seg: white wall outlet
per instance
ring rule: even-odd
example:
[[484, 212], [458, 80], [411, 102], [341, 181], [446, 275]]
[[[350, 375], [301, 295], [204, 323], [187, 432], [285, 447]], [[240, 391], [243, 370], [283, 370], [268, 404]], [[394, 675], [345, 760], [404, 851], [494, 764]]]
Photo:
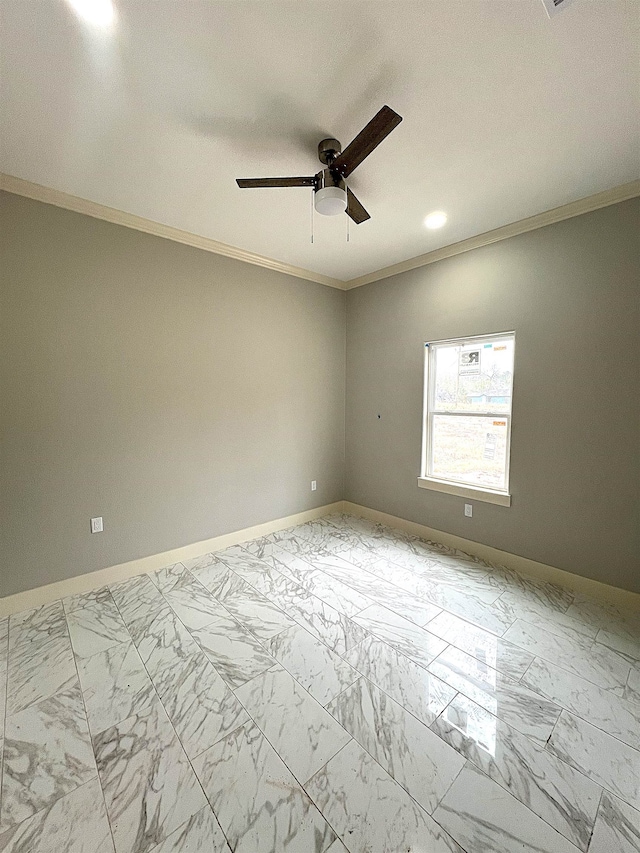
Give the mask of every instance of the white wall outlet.
[[312, 480], [311, 483], [311, 491], [315, 491], [317, 489], [317, 485], [316, 480]]
[[464, 515], [467, 517], [472, 517], [473, 513], [473, 508], [471, 504], [465, 504], [464, 507]]
[[96, 518], [91, 518], [90, 522], [91, 528], [91, 533], [96, 533], [103, 532], [103, 517], [94, 517]]

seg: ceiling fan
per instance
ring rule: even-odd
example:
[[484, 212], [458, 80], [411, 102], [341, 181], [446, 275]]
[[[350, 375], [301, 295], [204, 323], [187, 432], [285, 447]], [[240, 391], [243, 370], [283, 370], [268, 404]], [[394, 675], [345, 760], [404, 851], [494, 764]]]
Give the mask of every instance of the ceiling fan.
[[403, 119], [388, 106], [384, 106], [343, 151], [340, 142], [333, 138], [323, 139], [318, 146], [318, 157], [325, 167], [313, 176], [303, 177], [263, 178], [237, 179], [237, 183], [240, 188], [288, 187], [312, 187], [314, 191], [314, 201], [316, 212], [325, 215], [336, 215], [344, 212], [358, 225], [371, 217], [360, 202], [347, 186], [345, 180]]

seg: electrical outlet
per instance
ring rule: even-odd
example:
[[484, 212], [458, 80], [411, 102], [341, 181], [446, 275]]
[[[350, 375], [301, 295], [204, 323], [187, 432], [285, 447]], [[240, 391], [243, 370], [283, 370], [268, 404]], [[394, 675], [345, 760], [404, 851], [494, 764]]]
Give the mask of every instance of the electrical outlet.
[[317, 489], [317, 485], [316, 480], [312, 480], [311, 483], [311, 491], [315, 491]]
[[103, 517], [94, 517], [96, 518], [91, 518], [90, 523], [91, 529], [91, 533], [96, 533], [103, 532]]
[[472, 517], [473, 513], [473, 508], [471, 504], [465, 504], [464, 507], [464, 515], [467, 517]]

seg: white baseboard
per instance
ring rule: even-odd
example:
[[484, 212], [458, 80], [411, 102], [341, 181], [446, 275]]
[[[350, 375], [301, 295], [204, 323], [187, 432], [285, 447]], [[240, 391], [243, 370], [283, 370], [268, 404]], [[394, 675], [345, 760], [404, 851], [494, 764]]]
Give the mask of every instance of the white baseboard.
[[523, 575], [552, 582], [569, 589], [597, 599], [640, 611], [640, 594], [616, 587], [520, 556], [429, 527], [346, 501], [343, 501], [344, 512], [397, 528], [416, 536], [446, 545], [491, 562], [503, 565]]
[[174, 549], [127, 562], [5, 597], [0, 599], [0, 617], [31, 609], [71, 595], [79, 594], [178, 562], [219, 550], [333, 513], [344, 512], [403, 530], [408, 533], [443, 544], [489, 561], [503, 565], [523, 575], [553, 582], [571, 590], [602, 600], [640, 611], [640, 594], [612, 586], [473, 541], [347, 501], [338, 501], [334, 503]]
[[91, 591], [107, 584], [111, 584], [207, 553], [216, 551], [330, 514], [343, 511], [343, 502], [339, 501], [334, 503], [198, 542], [163, 552], [130, 561], [8, 596], [0, 599], [0, 617], [31, 609], [71, 595], [79, 594]]

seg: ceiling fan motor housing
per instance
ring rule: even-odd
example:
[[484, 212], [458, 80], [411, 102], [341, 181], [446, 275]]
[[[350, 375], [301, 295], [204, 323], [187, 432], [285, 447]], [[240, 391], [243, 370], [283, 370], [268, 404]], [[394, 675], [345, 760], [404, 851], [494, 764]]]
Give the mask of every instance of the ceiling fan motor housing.
[[325, 138], [318, 145], [318, 156], [320, 160], [324, 165], [329, 166], [334, 159], [341, 153], [342, 149], [340, 142], [334, 138]]
[[323, 215], [333, 215], [342, 214], [346, 211], [347, 205], [347, 194], [345, 181], [338, 172], [333, 172], [329, 167], [320, 171], [316, 177], [315, 197], [314, 198], [316, 211]]

